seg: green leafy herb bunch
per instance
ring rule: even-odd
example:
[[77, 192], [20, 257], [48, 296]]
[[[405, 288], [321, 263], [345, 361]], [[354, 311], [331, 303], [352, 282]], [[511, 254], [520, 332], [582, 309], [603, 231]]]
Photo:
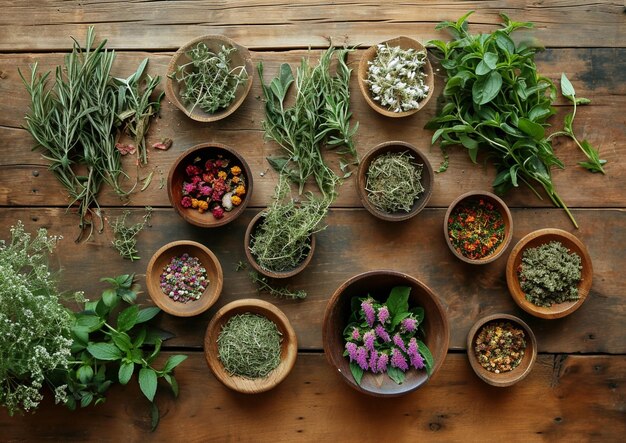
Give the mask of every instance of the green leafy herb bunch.
[[424, 342], [419, 339], [423, 334], [421, 326], [424, 320], [424, 309], [420, 307], [409, 308], [408, 301], [411, 287], [394, 287], [385, 303], [380, 303], [370, 296], [362, 298], [354, 297], [351, 302], [352, 312], [349, 322], [344, 331], [345, 347], [344, 356], [349, 358], [351, 373], [359, 386], [365, 372], [377, 373], [386, 373], [396, 384], [402, 384], [405, 379], [405, 373], [412, 369], [420, 370], [425, 369], [430, 373], [433, 367], [433, 357]]
[[[557, 96], [557, 89], [551, 80], [539, 74], [534, 59], [537, 49], [529, 47], [524, 43], [516, 44], [511, 38], [512, 33], [521, 28], [531, 28], [533, 23], [512, 21], [502, 13], [503, 28], [488, 34], [469, 34], [467, 18], [473, 11], [454, 22], [446, 21], [439, 24], [436, 29], [447, 29], [454, 39], [448, 43], [435, 39], [429, 42], [447, 74], [443, 95], [444, 103], [437, 116], [427, 124], [427, 128], [435, 130], [431, 143], [438, 142], [443, 149], [453, 145], [461, 145], [466, 148], [472, 161], [476, 162], [479, 151], [483, 152], [495, 163], [497, 174], [493, 182], [494, 190], [500, 195], [522, 183], [528, 186], [539, 196], [534, 186], [540, 185], [555, 205], [564, 209], [576, 227], [574, 218], [554, 187], [551, 174], [551, 167], [564, 168], [564, 164], [554, 153], [551, 141], [554, 136], [563, 135], [573, 138], [589, 160], [579, 164], [593, 172], [604, 172], [598, 152], [585, 140], [579, 142], [573, 132], [572, 125], [575, 112], [565, 118], [565, 130], [549, 136], [545, 134], [549, 118], [555, 114], [553, 104]], [[589, 100], [577, 97], [571, 84], [564, 75], [560, 81], [563, 95], [576, 105], [587, 104]], [[445, 163], [439, 172], [447, 168]]]

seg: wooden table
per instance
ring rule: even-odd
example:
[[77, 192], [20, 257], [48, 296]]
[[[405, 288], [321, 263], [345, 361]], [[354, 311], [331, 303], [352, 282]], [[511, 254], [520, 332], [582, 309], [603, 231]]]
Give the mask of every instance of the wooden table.
[[[438, 2], [323, 2], [187, 1], [173, 2], [23, 1], [0, 0], [0, 222], [2, 239], [8, 236], [8, 227], [21, 218], [30, 230], [40, 226], [65, 237], [58, 249], [62, 288], [98, 296], [103, 287], [98, 278], [135, 271], [141, 283], [149, 257], [163, 244], [180, 238], [204, 242], [220, 258], [226, 282], [219, 302], [205, 314], [189, 319], [161, 316], [159, 324], [177, 335], [167, 343], [166, 352], [188, 353], [190, 358], [176, 370], [181, 389], [178, 400], [164, 391], [157, 400], [162, 416], [157, 432], [150, 434], [149, 409], [136, 384], [111, 389], [106, 404], [72, 413], [46, 399], [35, 415], [9, 418], [4, 410], [0, 412], [0, 440], [115, 440], [204, 441], [208, 440], [413, 441], [420, 439], [530, 441], [534, 440], [615, 441], [626, 435], [626, 296], [623, 273], [626, 266], [626, 163], [620, 160], [626, 148], [626, 11], [620, 2]], [[34, 142], [22, 126], [30, 102], [16, 72], [36, 61], [46, 70], [60, 64], [73, 35], [83, 42], [88, 24], [96, 24], [97, 35], [118, 51], [115, 72], [126, 76], [146, 56], [150, 57], [149, 72], [163, 76], [172, 52], [200, 34], [223, 34], [250, 48], [255, 62], [264, 62], [267, 76], [274, 75], [280, 62], [298, 63], [309, 47], [314, 58], [332, 37], [334, 43], [364, 47], [403, 34], [422, 41], [449, 36], [434, 30], [436, 22], [458, 18], [468, 9], [479, 10], [471, 19], [473, 31], [489, 31], [499, 23], [498, 11], [507, 12], [514, 20], [535, 22], [536, 28], [526, 34], [548, 49], [537, 56], [539, 71], [555, 81], [565, 71], [581, 96], [592, 98], [593, 104], [579, 109], [575, 130], [599, 149], [608, 162], [606, 176], [589, 174], [576, 165], [583, 157], [572, 143], [559, 139], [554, 148], [567, 167], [554, 172], [555, 185], [581, 225], [576, 231], [564, 213], [522, 188], [505, 196], [515, 219], [513, 243], [532, 230], [551, 226], [572, 232], [588, 246], [595, 270], [591, 294], [581, 309], [565, 319], [549, 321], [533, 318], [516, 307], [508, 292], [504, 274], [506, 255], [488, 266], [472, 267], [454, 258], [445, 244], [441, 227], [446, 207], [462, 191], [490, 189], [494, 169], [471, 163], [461, 148], [450, 153], [450, 170], [437, 176], [430, 205], [412, 220], [394, 225], [376, 220], [360, 206], [352, 178], [345, 182], [327, 220], [328, 228], [319, 235], [314, 259], [304, 273], [290, 280], [292, 287], [309, 291], [308, 299], [296, 302], [257, 295], [245, 272], [235, 272], [236, 263], [244, 259], [243, 233], [252, 216], [267, 205], [277, 179], [264, 158], [279, 151], [276, 145], [264, 141], [260, 124], [264, 117], [258, 76], [244, 105], [228, 119], [212, 124], [195, 124], [164, 99], [160, 117], [153, 125], [148, 138], [152, 142], [171, 136], [175, 145], [167, 152], [150, 151], [149, 166], [139, 172], [142, 177], [155, 170], [151, 187], [133, 195], [128, 207], [137, 221], [148, 204], [155, 208], [151, 227], [139, 236], [140, 262], [123, 261], [112, 247], [110, 227], [87, 243], [76, 244], [78, 216], [66, 210], [66, 196], [38, 152], [30, 152]], [[379, 399], [362, 395], [346, 385], [327, 362], [322, 352], [321, 323], [328, 298], [340, 284], [356, 273], [378, 268], [398, 269], [416, 277], [432, 288], [447, 308], [451, 332], [449, 352], [441, 371], [424, 387], [400, 399]], [[287, 314], [298, 335], [300, 351], [293, 373], [275, 390], [252, 397], [233, 393], [216, 381], [205, 365], [201, 340], [210, 317], [224, 304], [243, 297], [259, 297], [275, 303]], [[235, 223], [215, 230], [202, 230], [185, 223], [170, 206], [165, 189], [158, 186], [177, 156], [191, 146], [209, 140], [234, 146], [249, 162], [256, 184], [249, 208]], [[536, 334], [540, 353], [532, 373], [517, 385], [503, 390], [486, 385], [473, 374], [466, 356], [466, 334], [477, 318], [496, 312], [514, 313], [527, 321]], [[436, 99], [414, 117], [393, 120], [376, 115], [365, 103], [353, 77], [351, 105], [360, 126], [356, 141], [361, 155], [380, 142], [397, 138], [417, 145], [435, 166], [440, 162], [439, 149], [430, 147], [431, 132], [422, 127], [435, 113]], [[108, 218], [122, 213], [121, 202], [106, 188], [99, 197]], [[561, 99], [553, 123], [559, 127], [570, 107]], [[355, 67], [361, 54], [359, 50], [349, 58]], [[131, 158], [124, 161], [128, 171], [134, 169]], [[441, 91], [442, 77], [437, 78], [437, 94]], [[146, 294], [139, 301], [151, 303]]]

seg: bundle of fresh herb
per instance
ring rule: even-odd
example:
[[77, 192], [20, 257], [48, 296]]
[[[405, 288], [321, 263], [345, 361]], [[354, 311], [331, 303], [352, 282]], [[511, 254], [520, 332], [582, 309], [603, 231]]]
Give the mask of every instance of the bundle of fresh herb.
[[[55, 278], [47, 266], [47, 254], [53, 250], [59, 237], [48, 237], [45, 229], [40, 229], [34, 239], [25, 231], [22, 223], [18, 222], [11, 230], [11, 239], [9, 243], [0, 240], [0, 405], [7, 407], [10, 416], [19, 411], [28, 411], [36, 408], [43, 397], [41, 390], [46, 385], [51, 385], [50, 379], [54, 371], [67, 371], [73, 360], [71, 329], [75, 318], [61, 303], [61, 295], [57, 287]], [[66, 386], [60, 385], [54, 389], [55, 402], [60, 404], [68, 401]], [[83, 294], [77, 293], [72, 296], [80, 300]]]
[[149, 225], [149, 221], [152, 215], [152, 207], [146, 207], [146, 212], [141, 222], [128, 226], [126, 222], [127, 218], [130, 214], [130, 211], [125, 211], [122, 216], [116, 218], [112, 224], [113, 233], [115, 238], [112, 243], [115, 248], [119, 253], [122, 258], [134, 261], [140, 259], [139, 252], [137, 249], [137, 235], [143, 230], [146, 225]]
[[[436, 130], [431, 140], [433, 144], [438, 141], [443, 150], [449, 145], [463, 145], [468, 151], [470, 157], [475, 163], [479, 150], [483, 151], [494, 161], [497, 171], [493, 186], [497, 193], [502, 194], [522, 181], [539, 196], [532, 183], [541, 185], [554, 204], [564, 209], [576, 227], [576, 223], [571, 213], [556, 191], [551, 176], [552, 166], [563, 168], [564, 164], [554, 153], [551, 143], [552, 136], [546, 137], [547, 120], [556, 112], [552, 106], [556, 98], [556, 88], [550, 79], [538, 75], [534, 57], [536, 50], [521, 43], [516, 45], [510, 36], [516, 29], [532, 27], [532, 23], [511, 21], [506, 15], [500, 14], [504, 21], [503, 28], [488, 34], [471, 35], [467, 30], [470, 12], [455, 22], [444, 21], [436, 29], [447, 29], [455, 39], [447, 43], [437, 40], [429, 42], [441, 59], [441, 64], [448, 74], [443, 94], [445, 103], [436, 117], [427, 124], [427, 128]], [[573, 137], [590, 161], [580, 164], [589, 170], [603, 172], [604, 160], [600, 160], [597, 151], [586, 141], [578, 142], [572, 131], [573, 113], [566, 117], [564, 130], [555, 134]], [[563, 95], [576, 105], [590, 103], [586, 99], [576, 98], [574, 89], [563, 74], [561, 85]], [[447, 167], [447, 160], [439, 171]]]
[[356, 382], [360, 385], [364, 372], [385, 373], [397, 384], [403, 383], [406, 372], [413, 368], [418, 370], [425, 369], [430, 373], [433, 366], [433, 358], [427, 346], [419, 338], [423, 333], [420, 326], [424, 319], [424, 309], [420, 307], [409, 308], [410, 287], [393, 287], [385, 303], [381, 303], [369, 296], [361, 298], [355, 297], [352, 301], [352, 313], [343, 334], [346, 341], [344, 355], [349, 358], [351, 372]]
[[238, 49], [234, 47], [221, 46], [221, 50], [217, 52], [211, 51], [204, 42], [200, 42], [186, 53], [190, 60], [188, 63], [178, 66], [169, 76], [181, 85], [180, 95], [184, 103], [191, 106], [191, 113], [197, 106], [203, 111], [210, 114], [214, 113], [221, 109], [226, 108], [233, 102], [238, 88], [247, 81], [248, 77], [245, 66], [231, 67], [230, 54]]
[[255, 379], [265, 377], [280, 364], [281, 346], [282, 337], [275, 323], [265, 317], [249, 313], [244, 313], [230, 318], [223, 327], [217, 339], [219, 359], [228, 373], [251, 379]]
[[582, 268], [580, 256], [570, 250], [558, 241], [553, 241], [534, 248], [524, 250], [520, 267], [518, 273], [520, 286], [528, 301], [538, 306], [549, 307], [554, 304], [578, 300], [579, 296], [577, 286], [580, 281]]
[[391, 111], [396, 113], [408, 111], [419, 108], [419, 102], [429, 94], [429, 86], [424, 83], [425, 74], [423, 68], [427, 61], [426, 51], [419, 51], [413, 48], [403, 49], [398, 46], [390, 46], [386, 44], [378, 44], [375, 58], [369, 64], [367, 82], [372, 93], [372, 99]]
[[298, 266], [306, 257], [310, 251], [312, 234], [323, 229], [320, 225], [326, 214], [331, 202], [330, 197], [322, 198], [309, 193], [304, 201], [297, 203], [293, 199], [287, 197], [290, 191], [288, 180], [285, 176], [281, 174], [273, 197], [274, 201], [265, 211], [261, 221], [251, 236], [249, 250], [261, 268], [269, 271], [278, 272], [290, 270]]
[[[157, 83], [157, 79], [151, 79], [143, 94], [139, 93], [138, 84], [147, 60], [142, 63], [139, 70], [125, 81], [115, 84], [111, 75], [115, 54], [105, 49], [106, 39], [94, 48], [95, 37], [94, 28], [89, 26], [84, 49], [75, 39], [72, 52], [66, 55], [64, 66], [57, 67], [54, 83], [51, 88], [47, 88], [49, 72], [39, 76], [36, 63], [31, 70], [31, 75], [28, 80], [19, 73], [31, 98], [30, 112], [26, 117], [27, 129], [44, 152], [43, 157], [51, 162], [49, 168], [69, 193], [70, 205], [77, 204], [80, 217], [81, 238], [84, 230], [90, 227], [89, 238], [94, 228], [93, 217], [99, 219], [102, 226], [102, 217], [97, 200], [97, 195], [103, 183], [108, 183], [120, 197], [126, 197], [134, 188], [129, 191], [124, 190], [120, 184], [120, 176], [125, 176], [121, 164], [121, 154], [115, 145], [121, 118], [131, 118], [129, 125], [137, 140], [141, 142], [146, 131], [149, 117], [156, 109], [155, 103], [148, 102], [150, 93]], [[122, 110], [126, 104], [132, 107], [130, 111]], [[86, 172], [78, 172], [82, 166]]]
[[369, 166], [366, 175], [366, 189], [369, 202], [377, 209], [382, 212], [389, 213], [400, 211], [410, 212], [414, 203], [425, 190], [420, 181], [423, 168], [422, 164], [415, 163], [415, 158], [407, 152], [397, 153], [389, 152], [375, 158]]
[[[314, 177], [318, 187], [324, 196], [330, 196], [334, 198], [338, 177], [325, 163], [321, 153], [321, 147], [325, 145], [334, 148], [341, 148], [338, 154], [348, 154], [356, 158], [356, 152], [353, 137], [358, 127], [358, 123], [351, 128], [349, 121], [352, 115], [349, 109], [349, 82], [351, 70], [345, 62], [350, 49], [336, 49], [331, 47], [321, 55], [318, 65], [312, 66], [307, 58], [303, 58], [294, 79], [291, 68], [288, 64], [281, 65], [279, 75], [268, 84], [262, 84], [265, 101], [266, 118], [262, 123], [266, 138], [276, 141], [285, 151], [288, 157], [267, 158], [273, 168], [279, 172], [287, 174], [291, 180], [297, 184], [301, 194], [308, 179]], [[295, 81], [297, 91], [294, 105], [288, 108], [285, 103], [288, 91]], [[346, 170], [352, 164], [341, 159], [340, 166], [346, 177], [351, 174]], [[336, 59], [336, 75], [331, 74], [331, 62]], [[263, 65], [259, 62], [258, 69], [261, 80], [263, 81]]]

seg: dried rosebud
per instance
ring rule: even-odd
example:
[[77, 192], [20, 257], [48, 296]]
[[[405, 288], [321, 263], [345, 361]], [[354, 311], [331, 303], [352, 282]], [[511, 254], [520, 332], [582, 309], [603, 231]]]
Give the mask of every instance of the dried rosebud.
[[173, 143], [172, 139], [168, 138], [165, 138], [160, 141], [162, 142], [155, 143], [151, 146], [155, 149], [163, 150], [167, 150], [171, 147]]
[[115, 148], [119, 151], [122, 156], [124, 156], [128, 154], [133, 154], [137, 151], [134, 145], [130, 144], [116, 143]]

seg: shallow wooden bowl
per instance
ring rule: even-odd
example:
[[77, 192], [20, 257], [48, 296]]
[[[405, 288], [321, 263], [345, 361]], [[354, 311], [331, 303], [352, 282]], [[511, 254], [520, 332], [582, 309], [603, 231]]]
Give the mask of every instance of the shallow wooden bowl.
[[[247, 163], [241, 155], [232, 148], [220, 143], [204, 143], [195, 146], [181, 154], [172, 166], [168, 175], [167, 186], [168, 196], [171, 204], [179, 215], [188, 222], [199, 227], [210, 228], [222, 226], [232, 221], [243, 213], [251, 197], [253, 186], [252, 173]], [[185, 168], [197, 157], [201, 157], [203, 162], [211, 158], [215, 158], [218, 154], [223, 156], [231, 161], [230, 166], [239, 166], [245, 179], [246, 187], [246, 193], [243, 197], [240, 205], [235, 207], [229, 212], [225, 212], [223, 218], [217, 219], [208, 211], [201, 214], [196, 209], [186, 208], [181, 205], [182, 189], [185, 178]]]
[[[535, 336], [533, 332], [527, 324], [520, 319], [512, 315], [506, 314], [493, 314], [480, 319], [473, 325], [468, 334], [467, 339], [467, 352], [469, 361], [472, 368], [479, 378], [491, 385], [499, 387], [505, 387], [513, 385], [527, 376], [531, 371], [536, 359], [537, 353], [537, 344]], [[477, 358], [474, 349], [474, 343], [482, 327], [487, 324], [495, 321], [509, 321], [519, 328], [523, 329], [525, 333], [526, 346], [524, 355], [521, 362], [517, 367], [510, 371], [497, 374], [489, 371], [482, 367]]]
[[[506, 272], [507, 285], [514, 300], [523, 310], [537, 317], [551, 319], [561, 318], [570, 314], [582, 306], [588, 295], [592, 284], [593, 268], [590, 256], [584, 244], [576, 237], [568, 232], [559, 229], [545, 228], [530, 233], [521, 239], [512, 250], [507, 261]], [[558, 241], [571, 251], [579, 255], [581, 259], [582, 268], [581, 273], [581, 280], [578, 285], [579, 299], [575, 301], [570, 301], [546, 307], [540, 307], [526, 300], [525, 295], [520, 286], [517, 271], [521, 264], [523, 251], [528, 248], [534, 248], [553, 241]]]
[[[415, 390], [422, 386], [438, 372], [447, 354], [449, 339], [449, 327], [445, 308], [431, 289], [415, 278], [400, 272], [389, 270], [377, 270], [361, 273], [351, 278], [340, 286], [333, 294], [326, 307], [323, 325], [323, 344], [326, 357], [330, 364], [337, 369], [345, 382], [358, 391], [374, 396], [385, 397], [399, 396]], [[351, 314], [351, 301], [353, 297], [370, 295], [380, 301], [387, 299], [391, 289], [396, 286], [411, 286], [409, 301], [410, 307], [420, 306], [424, 308], [425, 314], [424, 326], [425, 334], [424, 341], [433, 355], [434, 366], [430, 377], [425, 370], [411, 370], [407, 372], [405, 381], [399, 386], [385, 374], [373, 374], [367, 371], [363, 376], [360, 387], [354, 380], [349, 367], [349, 359], [343, 356], [345, 343], [343, 333]]]
[[[425, 82], [429, 87], [429, 92], [427, 96], [419, 102], [419, 107], [413, 110], [401, 112], [393, 112], [382, 106], [377, 102], [373, 100], [369, 85], [367, 82], [369, 65], [367, 63], [373, 61], [376, 56], [378, 45], [374, 45], [365, 51], [361, 58], [358, 69], [358, 81], [359, 87], [367, 103], [371, 107], [377, 112], [385, 116], [396, 118], [409, 116], [414, 114], [423, 109], [434, 93], [434, 80], [433, 69], [427, 56], [423, 70], [426, 75]], [[419, 51], [426, 50], [422, 44], [415, 40], [404, 36], [401, 36], [396, 38], [382, 42], [381, 44], [387, 44], [392, 47], [398, 46], [403, 49], [415, 49]]]
[[[202, 122], [213, 122], [224, 118], [230, 115], [243, 103], [251, 88], [254, 75], [254, 69], [251, 57], [248, 50], [227, 37], [219, 35], [205, 35], [197, 38], [187, 43], [178, 50], [173, 56], [168, 66], [165, 82], [165, 93], [167, 98], [179, 109], [189, 117], [194, 120]], [[211, 114], [205, 112], [197, 106], [192, 110], [192, 104], [184, 104], [180, 97], [180, 84], [174, 79], [170, 78], [170, 74], [174, 72], [178, 66], [188, 63], [190, 60], [186, 53], [194, 46], [203, 41], [211, 51], [216, 52], [220, 50], [222, 45], [229, 47], [234, 47], [237, 49], [231, 55], [231, 69], [238, 66], [244, 66], [248, 75], [248, 79], [246, 83], [239, 86], [233, 101], [228, 107]]]
[[[152, 257], [148, 265], [146, 273], [146, 284], [148, 293], [156, 305], [164, 311], [175, 316], [186, 317], [198, 315], [210, 308], [219, 298], [223, 284], [223, 275], [221, 266], [216, 256], [205, 246], [197, 242], [184, 240], [169, 243], [160, 248]], [[160, 278], [164, 268], [168, 265], [173, 257], [181, 255], [185, 253], [198, 258], [202, 265], [206, 269], [209, 284], [200, 299], [183, 303], [173, 300], [163, 292], [160, 286]]]
[[[272, 304], [262, 300], [254, 299], [242, 299], [230, 303], [221, 308], [211, 320], [207, 328], [204, 340], [204, 351], [207, 364], [217, 379], [227, 387], [236, 391], [249, 394], [265, 392], [273, 388], [285, 379], [295, 364], [298, 349], [296, 335], [289, 321], [283, 312]], [[281, 354], [281, 363], [264, 378], [251, 379], [229, 374], [219, 359], [217, 340], [223, 327], [231, 317], [246, 313], [257, 314], [265, 317], [275, 323], [282, 335]]]
[[[454, 255], [461, 260], [467, 263], [480, 265], [492, 262], [500, 257], [508, 247], [512, 239], [513, 227], [512, 215], [508, 207], [503, 200], [494, 194], [486, 191], [472, 191], [461, 195], [454, 200], [448, 208], [444, 218], [443, 225], [444, 237], [449, 248]], [[467, 199], [482, 199], [490, 201], [497, 209], [503, 218], [505, 226], [504, 238], [501, 244], [489, 255], [480, 259], [471, 259], [463, 255], [456, 250], [450, 241], [448, 227], [450, 217], [455, 207]]]
[[[427, 204], [432, 194], [433, 189], [434, 173], [431, 164], [425, 155], [419, 150], [411, 144], [401, 141], [389, 141], [380, 144], [371, 149], [362, 159], [359, 165], [357, 173], [357, 188], [360, 199], [363, 205], [371, 214], [380, 219], [388, 221], [403, 221], [411, 218], [420, 212]], [[409, 212], [402, 211], [398, 211], [391, 213], [380, 211], [370, 203], [366, 189], [367, 179], [367, 172], [373, 160], [380, 156], [390, 152], [395, 153], [409, 152], [414, 158], [416, 163], [423, 165], [421, 183], [424, 191], [414, 203]]]
[[251, 220], [247, 227], [244, 238], [244, 247], [246, 256], [249, 262], [254, 269], [261, 274], [271, 278], [288, 278], [293, 276], [305, 269], [312, 259], [315, 248], [315, 234], [311, 235], [311, 241], [309, 253], [299, 266], [290, 270], [277, 272], [264, 269], [259, 265], [249, 248], [252, 234], [253, 234], [257, 226], [261, 223], [264, 216], [264, 212], [260, 212]]

